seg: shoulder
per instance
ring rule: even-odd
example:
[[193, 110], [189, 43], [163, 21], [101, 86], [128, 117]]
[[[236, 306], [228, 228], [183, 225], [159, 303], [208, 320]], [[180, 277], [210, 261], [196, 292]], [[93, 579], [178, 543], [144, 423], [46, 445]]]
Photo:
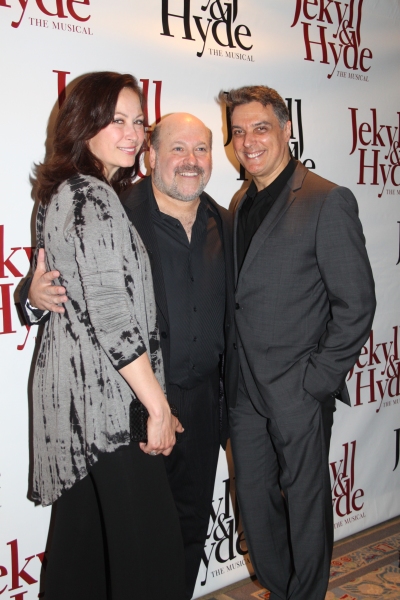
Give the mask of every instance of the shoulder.
[[299, 163], [289, 183], [293, 190], [297, 195], [306, 197], [310, 200], [314, 200], [323, 204], [327, 201], [340, 203], [345, 202], [357, 208], [357, 202], [354, 195], [349, 188], [337, 184], [309, 170], [300, 163]]
[[288, 182], [293, 191], [301, 190], [303, 192], [324, 195], [334, 188], [339, 186], [334, 183], [324, 178], [305, 167], [302, 163], [298, 162], [297, 166], [292, 176]]
[[132, 184], [121, 193], [120, 198], [123, 205], [132, 211], [137, 206], [148, 199], [148, 187], [150, 184], [150, 177], [146, 177]]
[[220, 217], [223, 223], [230, 223], [231, 219], [231, 215], [229, 211], [224, 207], [218, 204], [210, 195], [205, 192], [201, 193], [201, 198], [209, 203], [216, 210]]
[[231, 200], [229, 208], [229, 211], [234, 215], [239, 206], [239, 205], [242, 200], [247, 194], [247, 192], [251, 184], [251, 181], [247, 181], [238, 191], [236, 191]]
[[93, 202], [97, 203], [103, 201], [108, 203], [111, 202], [119, 201], [118, 196], [110, 185], [92, 176], [77, 174], [64, 181], [60, 186], [57, 192], [56, 196], [61, 199], [67, 197], [71, 198], [75, 205], [81, 205]]

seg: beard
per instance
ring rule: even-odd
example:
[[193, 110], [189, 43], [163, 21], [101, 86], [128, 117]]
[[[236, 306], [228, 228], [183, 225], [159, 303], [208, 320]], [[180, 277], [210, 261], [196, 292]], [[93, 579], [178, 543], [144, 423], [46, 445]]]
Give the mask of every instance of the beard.
[[[190, 202], [198, 198], [204, 190], [206, 186], [205, 175], [204, 169], [195, 165], [183, 164], [175, 169], [175, 176], [173, 182], [169, 185], [166, 184], [162, 178], [160, 171], [158, 158], [157, 157], [153, 171], [153, 180], [156, 187], [160, 192], [180, 201], [186, 202]], [[177, 176], [181, 173], [195, 173], [200, 176], [200, 181], [196, 190], [189, 194], [185, 194], [178, 189]]]

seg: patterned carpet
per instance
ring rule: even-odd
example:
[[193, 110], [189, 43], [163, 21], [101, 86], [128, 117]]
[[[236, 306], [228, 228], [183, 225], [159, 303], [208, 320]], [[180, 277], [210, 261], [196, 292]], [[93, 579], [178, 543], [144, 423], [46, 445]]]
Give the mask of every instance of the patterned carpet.
[[[335, 544], [331, 566], [329, 589], [324, 600], [400, 600], [400, 516], [382, 524], [340, 541]], [[249, 578], [243, 581], [203, 597], [198, 600], [267, 600], [271, 594], [256, 581]]]

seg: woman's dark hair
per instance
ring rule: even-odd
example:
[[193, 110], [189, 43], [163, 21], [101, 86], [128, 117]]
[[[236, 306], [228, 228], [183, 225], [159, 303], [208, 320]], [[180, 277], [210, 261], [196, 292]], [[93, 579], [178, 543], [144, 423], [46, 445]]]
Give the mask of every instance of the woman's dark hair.
[[42, 164], [38, 165], [36, 173], [36, 195], [42, 204], [48, 204], [61, 183], [77, 173], [93, 176], [110, 184], [118, 194], [129, 184], [135, 175], [138, 162], [138, 155], [133, 167], [119, 168], [109, 183], [106, 179], [102, 162], [90, 151], [88, 141], [113, 121], [118, 96], [123, 88], [129, 88], [138, 95], [142, 107], [143, 105], [142, 93], [138, 85], [136, 78], [129, 74], [121, 74], [113, 72], [95, 72], [84, 76], [76, 85], [70, 93], [59, 111], [55, 124], [52, 155]]

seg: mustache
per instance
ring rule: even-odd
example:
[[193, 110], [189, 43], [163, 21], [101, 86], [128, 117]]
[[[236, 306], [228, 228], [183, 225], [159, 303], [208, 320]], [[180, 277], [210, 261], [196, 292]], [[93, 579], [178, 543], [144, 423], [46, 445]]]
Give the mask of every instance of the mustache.
[[175, 174], [190, 173], [196, 173], [196, 174], [204, 176], [204, 169], [198, 166], [189, 164], [183, 164], [175, 169]]

